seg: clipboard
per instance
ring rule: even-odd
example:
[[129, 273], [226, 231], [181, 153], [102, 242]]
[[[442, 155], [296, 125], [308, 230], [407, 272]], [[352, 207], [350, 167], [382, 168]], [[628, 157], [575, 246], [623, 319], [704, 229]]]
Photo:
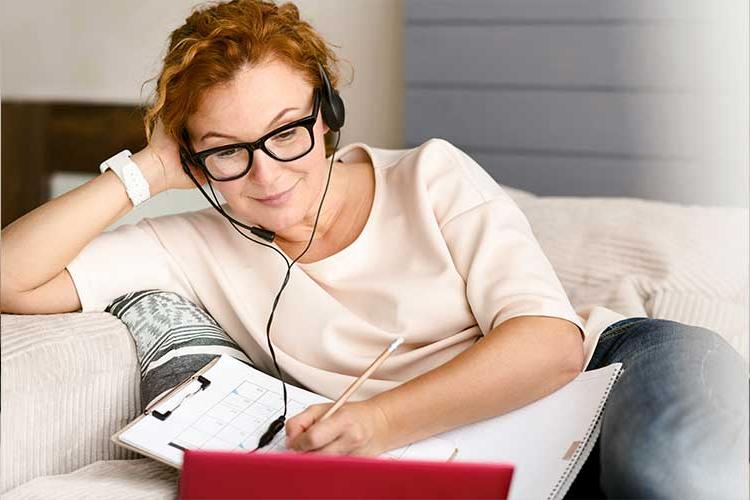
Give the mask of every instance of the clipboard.
[[[281, 398], [277, 379], [227, 355], [222, 355], [213, 359], [198, 371], [152, 403], [138, 417], [112, 436], [112, 441], [118, 445], [176, 468], [181, 469], [184, 454], [187, 450], [242, 451], [251, 452], [257, 447], [258, 439], [256, 433], [265, 431], [270, 420], [278, 417]], [[411, 459], [450, 462], [458, 456], [458, 448], [453, 440], [431, 437], [382, 454], [376, 458]], [[330, 399], [294, 386], [288, 386], [288, 415], [293, 416], [311, 404], [330, 403]], [[182, 436], [199, 434], [206, 429], [200, 427], [228, 409], [234, 410], [235, 421], [225, 417], [226, 425], [222, 431], [218, 431], [206, 442], [191, 441]], [[262, 454], [288, 451], [283, 444], [285, 433], [280, 432], [270, 444], [255, 453]], [[234, 441], [229, 448], [213, 447], [226, 432], [243, 434], [242, 442]], [[233, 405], [252, 389], [261, 395], [242, 411]], [[262, 421], [252, 412], [261, 407], [267, 412], [268, 420]]]
[[[211, 383], [209, 379], [204, 376], [205, 372], [214, 366], [219, 360], [221, 356], [217, 356], [198, 371], [173, 388], [153, 402], [136, 418], [119, 431], [112, 435], [111, 439], [115, 444], [173, 467], [176, 467], [174, 464], [150, 452], [146, 449], [135, 447], [126, 442], [121, 439], [121, 435], [137, 425], [143, 419], [152, 414], [164, 422], [182, 403], [184, 399], [177, 403], [175, 407], [165, 412], [155, 412], [155, 408], [160, 408], [161, 404], [166, 402], [177, 396], [180, 392], [188, 387], [192, 382], [197, 381], [201, 384], [200, 390], [205, 390]], [[183, 397], [187, 398], [194, 394], [194, 391]]]

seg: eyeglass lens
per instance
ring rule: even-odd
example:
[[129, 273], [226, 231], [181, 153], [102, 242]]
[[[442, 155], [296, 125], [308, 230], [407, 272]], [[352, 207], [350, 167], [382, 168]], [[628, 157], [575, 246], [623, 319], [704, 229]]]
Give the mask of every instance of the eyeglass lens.
[[[312, 149], [312, 136], [305, 126], [298, 126], [281, 132], [265, 140], [265, 146], [268, 151], [279, 160], [284, 161], [292, 160], [305, 154]], [[212, 176], [219, 179], [229, 178], [241, 174], [248, 166], [251, 160], [249, 150], [241, 147], [236, 147], [230, 149], [222, 150], [205, 157], [204, 162], [206, 167]]]

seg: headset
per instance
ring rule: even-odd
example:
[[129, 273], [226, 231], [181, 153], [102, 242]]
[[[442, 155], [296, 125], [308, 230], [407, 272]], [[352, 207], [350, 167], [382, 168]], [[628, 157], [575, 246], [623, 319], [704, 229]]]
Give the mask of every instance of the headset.
[[[277, 372], [282, 383], [284, 399], [284, 413], [272, 422], [260, 439], [257, 448], [253, 452], [267, 445], [284, 426], [287, 412], [287, 392], [282, 373], [276, 361], [275, 353], [270, 340], [270, 328], [275, 310], [281, 294], [289, 281], [291, 268], [308, 250], [313, 240], [323, 202], [329, 186], [334, 156], [338, 147], [341, 134], [340, 129], [344, 126], [345, 116], [345, 109], [343, 101], [339, 94], [331, 85], [327, 75], [321, 63], [317, 62], [322, 84], [322, 93], [321, 110], [322, 116], [331, 131], [337, 132], [337, 138], [331, 158], [326, 185], [323, 193], [314, 224], [310, 240], [302, 253], [290, 263], [282, 252], [272, 246], [249, 237], [237, 228], [238, 225], [250, 231], [253, 235], [257, 236], [270, 243], [275, 239], [275, 232], [256, 226], [248, 226], [228, 215], [217, 202], [210, 199], [192, 174], [188, 165], [191, 161], [192, 154], [182, 147], [180, 151], [180, 157], [183, 170], [190, 178], [206, 199], [221, 215], [225, 217], [239, 234], [249, 240], [272, 249], [278, 253], [287, 265], [287, 270], [283, 283], [274, 300], [272, 309], [266, 326], [267, 342]], [[210, 177], [206, 175], [207, 182], [215, 199], [217, 198], [210, 181]]]

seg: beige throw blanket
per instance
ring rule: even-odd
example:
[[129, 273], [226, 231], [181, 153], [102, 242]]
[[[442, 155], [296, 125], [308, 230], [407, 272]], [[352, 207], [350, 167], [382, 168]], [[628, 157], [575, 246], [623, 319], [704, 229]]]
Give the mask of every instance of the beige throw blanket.
[[600, 305], [629, 316], [643, 316], [670, 319], [715, 330], [748, 360], [749, 299], [749, 211], [745, 208], [696, 206], [627, 198], [539, 197], [525, 191], [505, 187], [526, 215], [540, 244], [553, 265], [576, 311], [585, 318], [592, 307]]

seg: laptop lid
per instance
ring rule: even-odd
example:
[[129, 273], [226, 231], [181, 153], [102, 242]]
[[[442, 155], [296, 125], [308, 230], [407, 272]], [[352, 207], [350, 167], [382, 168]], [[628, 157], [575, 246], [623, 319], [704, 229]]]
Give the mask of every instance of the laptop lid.
[[455, 498], [460, 497], [483, 498], [507, 498], [514, 468], [511, 464], [382, 459], [383, 458], [291, 452], [258, 454], [254, 453], [222, 451], [186, 450], [179, 485], [180, 498], [333, 498]]

